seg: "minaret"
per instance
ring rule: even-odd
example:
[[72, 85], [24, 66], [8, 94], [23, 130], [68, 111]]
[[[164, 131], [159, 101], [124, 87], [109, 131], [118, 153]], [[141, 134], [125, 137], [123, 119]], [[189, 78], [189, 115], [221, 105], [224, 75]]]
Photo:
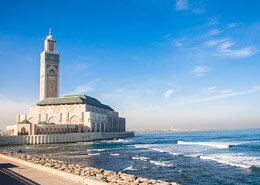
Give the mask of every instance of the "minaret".
[[46, 98], [55, 97], [59, 97], [59, 56], [60, 56], [58, 52], [56, 52], [56, 41], [53, 37], [51, 31], [51, 27], [49, 33], [49, 34], [45, 40], [44, 50], [41, 54], [40, 75], [40, 101], [45, 99]]

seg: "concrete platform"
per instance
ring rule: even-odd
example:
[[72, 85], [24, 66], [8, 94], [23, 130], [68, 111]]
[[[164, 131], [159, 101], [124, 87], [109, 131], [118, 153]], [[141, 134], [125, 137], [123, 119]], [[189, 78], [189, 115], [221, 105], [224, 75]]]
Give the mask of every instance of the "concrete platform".
[[29, 167], [25, 165], [12, 161], [5, 159], [0, 156], [0, 177], [1, 181], [0, 184], [3, 185], [22, 185], [26, 184], [35, 185], [41, 184], [42, 185], [80, 185], [82, 183], [78, 183], [69, 180], [49, 173], [44, 171]]

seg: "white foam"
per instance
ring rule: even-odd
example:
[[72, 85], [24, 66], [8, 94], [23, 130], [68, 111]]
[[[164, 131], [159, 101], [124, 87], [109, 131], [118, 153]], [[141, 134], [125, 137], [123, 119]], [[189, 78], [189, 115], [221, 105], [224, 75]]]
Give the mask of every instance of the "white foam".
[[182, 154], [169, 151], [164, 149], [156, 148], [150, 148], [150, 149], [161, 152], [162, 153], [168, 153], [172, 155], [182, 155]]
[[228, 143], [212, 142], [188, 142], [178, 141], [177, 144], [182, 145], [195, 145], [208, 146], [221, 149], [227, 149], [232, 145], [237, 145], [237, 143]]
[[200, 156], [195, 154], [189, 154], [187, 155], [183, 155], [186, 157], [199, 158], [200, 158]]
[[156, 151], [163, 153], [168, 153], [172, 155], [182, 155], [182, 153], [178, 153], [163, 149], [159, 148], [155, 148], [161, 146], [157, 144], [148, 144], [146, 145], [135, 145], [136, 148], [145, 148]]
[[105, 140], [102, 142], [111, 143], [127, 143], [130, 141], [123, 139], [115, 139], [113, 140]]
[[162, 161], [156, 161], [150, 160], [149, 162], [158, 166], [171, 167], [174, 165], [169, 163], [170, 162]]
[[100, 153], [90, 153], [87, 155], [94, 156], [100, 155]]
[[121, 154], [115, 153], [114, 154], [110, 154], [110, 155], [115, 156], [119, 156]]
[[150, 149], [163, 153], [167, 152], [166, 151], [162, 149], [158, 148], [150, 148]]
[[202, 159], [207, 160], [212, 160], [222, 164], [234, 166], [242, 168], [246, 168], [247, 169], [253, 166], [257, 166], [256, 167], [260, 166], [260, 157], [255, 157], [245, 156], [244, 154], [240, 153], [235, 154], [229, 153], [230, 154], [224, 153], [220, 153], [222, 154], [203, 155], [199, 157]]
[[137, 144], [133, 146], [136, 148], [148, 148], [149, 149], [155, 146], [155, 144]]
[[98, 151], [99, 152], [107, 150], [105, 149], [87, 149], [87, 151]]
[[128, 167], [121, 171], [134, 171], [138, 169], [133, 168], [133, 163], [132, 165]]
[[136, 157], [132, 157], [133, 160], [139, 160], [146, 161], [150, 158], [145, 157], [141, 157], [137, 156]]

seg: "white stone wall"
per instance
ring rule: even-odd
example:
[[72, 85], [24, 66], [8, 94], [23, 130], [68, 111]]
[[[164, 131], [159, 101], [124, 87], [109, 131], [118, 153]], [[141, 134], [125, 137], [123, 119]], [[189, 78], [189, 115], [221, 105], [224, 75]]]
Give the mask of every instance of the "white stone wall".
[[[125, 132], [125, 118], [120, 118], [118, 112], [112, 111], [107, 110], [102, 108], [92, 106], [85, 104], [71, 104], [69, 105], [57, 105], [39, 106], [35, 106], [29, 107], [29, 114], [25, 114], [17, 115], [16, 120], [17, 124], [24, 120], [27, 120], [33, 124], [37, 124], [39, 122], [43, 122], [59, 124], [63, 124], [84, 125], [83, 132]], [[35, 132], [30, 132], [33, 134]]]
[[17, 135], [18, 131], [17, 129], [17, 125], [8, 125], [10, 126], [6, 126], [6, 135]]
[[62, 134], [42, 135], [21, 136], [0, 136], [0, 146], [8, 145], [31, 144], [44, 144], [63, 143], [84, 142], [89, 141], [97, 140], [110, 139], [116, 139], [121, 138], [132, 137], [134, 136], [134, 132], [102, 132], [98, 133], [82, 133]]

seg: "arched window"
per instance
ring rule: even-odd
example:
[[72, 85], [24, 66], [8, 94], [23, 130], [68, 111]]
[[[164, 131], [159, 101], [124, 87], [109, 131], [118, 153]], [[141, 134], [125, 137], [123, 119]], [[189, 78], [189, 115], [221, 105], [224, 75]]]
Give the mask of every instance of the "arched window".
[[21, 129], [21, 135], [26, 135], [26, 129], [27, 128], [23, 127]]

